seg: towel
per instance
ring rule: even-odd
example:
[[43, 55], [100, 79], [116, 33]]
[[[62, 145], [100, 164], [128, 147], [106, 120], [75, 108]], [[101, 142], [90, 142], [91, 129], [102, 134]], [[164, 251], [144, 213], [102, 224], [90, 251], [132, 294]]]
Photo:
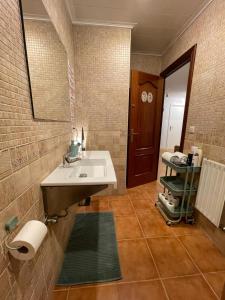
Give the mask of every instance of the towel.
[[173, 159], [176, 158], [179, 160], [181, 160], [186, 157], [187, 157], [184, 153], [178, 152], [173, 153], [169, 152], [165, 152], [162, 154], [162, 158], [170, 162], [171, 162], [172, 157]]
[[170, 160], [174, 155], [174, 153], [166, 152], [165, 151], [162, 155], [162, 158], [168, 161], [170, 161]]

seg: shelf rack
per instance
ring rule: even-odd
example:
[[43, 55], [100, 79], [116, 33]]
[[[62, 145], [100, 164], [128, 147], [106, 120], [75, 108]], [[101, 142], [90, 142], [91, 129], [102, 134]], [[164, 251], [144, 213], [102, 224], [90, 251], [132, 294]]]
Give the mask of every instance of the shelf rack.
[[[187, 224], [188, 223], [194, 223], [193, 211], [193, 203], [191, 203], [191, 197], [197, 195], [197, 187], [195, 181], [195, 175], [201, 172], [201, 167], [187, 166], [179, 166], [164, 159], [161, 160], [166, 166], [166, 173], [164, 177], [160, 177], [160, 181], [164, 188], [164, 194], [168, 190], [174, 196], [181, 197], [181, 201], [178, 207], [172, 210], [165, 205], [164, 201], [162, 201], [161, 197], [158, 197], [158, 201], [156, 202], [156, 206], [166, 221], [167, 224], [170, 225], [179, 223], [184, 217]], [[172, 176], [173, 169], [176, 173], [176, 176]], [[183, 177], [180, 175], [183, 174]]]

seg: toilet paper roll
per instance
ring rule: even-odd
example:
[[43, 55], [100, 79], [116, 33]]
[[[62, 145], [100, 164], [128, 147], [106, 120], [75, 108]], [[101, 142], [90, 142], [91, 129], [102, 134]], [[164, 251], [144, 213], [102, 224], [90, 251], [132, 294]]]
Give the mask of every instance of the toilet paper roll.
[[20, 247], [16, 250], [10, 250], [11, 255], [15, 258], [19, 260], [28, 260], [32, 259], [35, 255], [40, 246], [44, 239], [47, 233], [47, 228], [45, 224], [39, 221], [35, 220], [31, 220], [26, 223], [10, 244], [10, 248], [11, 247], [15, 248]]
[[159, 193], [159, 197], [161, 200], [165, 205], [171, 212], [174, 212], [175, 208], [174, 202], [173, 204], [170, 200], [166, 199], [166, 197], [164, 193]]

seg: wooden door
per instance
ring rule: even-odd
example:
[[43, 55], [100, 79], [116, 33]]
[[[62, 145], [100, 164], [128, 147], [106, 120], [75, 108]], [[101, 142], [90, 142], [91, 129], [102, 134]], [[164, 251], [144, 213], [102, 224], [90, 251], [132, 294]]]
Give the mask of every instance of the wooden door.
[[133, 70], [131, 73], [131, 84], [129, 109], [128, 148], [127, 182], [127, 188], [132, 187], [146, 183], [157, 179], [158, 160], [159, 154], [160, 137], [162, 114], [163, 90], [163, 80], [161, 77]]

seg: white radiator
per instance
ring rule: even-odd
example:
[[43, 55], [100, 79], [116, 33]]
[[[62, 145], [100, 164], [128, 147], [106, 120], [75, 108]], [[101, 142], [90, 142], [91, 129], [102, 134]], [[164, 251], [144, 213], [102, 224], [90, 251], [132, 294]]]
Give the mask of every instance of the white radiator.
[[215, 225], [218, 227], [220, 226], [220, 222], [224, 206], [225, 198], [225, 165], [209, 160], [203, 158], [202, 168], [200, 178], [199, 186], [195, 205], [197, 209]]

